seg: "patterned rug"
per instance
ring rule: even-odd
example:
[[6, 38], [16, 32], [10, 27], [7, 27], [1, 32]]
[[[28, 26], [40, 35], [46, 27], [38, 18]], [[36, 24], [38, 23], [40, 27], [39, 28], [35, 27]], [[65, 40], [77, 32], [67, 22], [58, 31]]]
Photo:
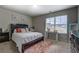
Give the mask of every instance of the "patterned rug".
[[42, 41], [38, 43], [27, 49], [26, 49], [24, 53], [46, 53], [51, 45], [52, 45], [52, 41], [50, 40], [44, 40], [46, 41]]

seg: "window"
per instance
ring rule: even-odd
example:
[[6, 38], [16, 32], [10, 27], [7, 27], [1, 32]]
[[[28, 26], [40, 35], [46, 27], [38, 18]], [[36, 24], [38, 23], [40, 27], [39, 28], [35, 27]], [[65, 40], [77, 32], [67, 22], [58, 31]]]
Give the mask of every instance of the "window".
[[67, 33], [67, 15], [62, 15], [64, 16], [59, 16], [48, 18], [46, 20], [46, 31], [48, 31], [52, 32], [57, 31], [59, 33]]
[[56, 22], [56, 25], [55, 30], [57, 30], [57, 32], [62, 33], [67, 33], [67, 16], [65, 15], [63, 16], [59, 16], [55, 17], [56, 19], [55, 18]]
[[50, 31], [53, 32], [54, 30], [54, 17], [50, 17], [52, 18], [47, 18], [46, 21], [46, 31]]

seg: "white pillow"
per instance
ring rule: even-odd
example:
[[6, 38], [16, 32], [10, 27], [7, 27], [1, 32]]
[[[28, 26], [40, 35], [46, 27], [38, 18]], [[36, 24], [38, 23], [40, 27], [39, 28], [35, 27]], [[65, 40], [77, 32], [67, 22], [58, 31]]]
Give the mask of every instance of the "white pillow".
[[30, 29], [26, 28], [26, 32], [29, 32], [29, 30]]
[[27, 31], [23, 28], [21, 28], [21, 30], [23, 33]]
[[35, 32], [34, 31], [31, 27], [30, 30], [31, 32]]
[[14, 33], [16, 33], [16, 29], [15, 28]]

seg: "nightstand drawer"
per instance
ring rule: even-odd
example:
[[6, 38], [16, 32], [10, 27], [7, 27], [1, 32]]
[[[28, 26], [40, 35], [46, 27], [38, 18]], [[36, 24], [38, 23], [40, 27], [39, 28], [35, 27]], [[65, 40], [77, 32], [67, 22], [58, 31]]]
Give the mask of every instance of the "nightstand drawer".
[[6, 32], [2, 33], [0, 33], [0, 36], [8, 36], [10, 34], [8, 32], [4, 33]]
[[0, 36], [0, 39], [2, 39], [6, 36]]
[[9, 33], [7, 32], [3, 33], [0, 33], [0, 42], [9, 41]]

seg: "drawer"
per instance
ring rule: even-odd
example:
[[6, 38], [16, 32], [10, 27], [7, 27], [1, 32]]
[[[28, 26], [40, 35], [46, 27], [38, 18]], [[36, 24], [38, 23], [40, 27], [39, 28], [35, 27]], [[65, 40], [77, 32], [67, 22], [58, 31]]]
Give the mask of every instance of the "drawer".
[[9, 36], [0, 36], [0, 42], [10, 41], [9, 40]]
[[9, 36], [9, 33], [7, 32], [2, 32], [4, 33], [0, 33], [0, 36]]

